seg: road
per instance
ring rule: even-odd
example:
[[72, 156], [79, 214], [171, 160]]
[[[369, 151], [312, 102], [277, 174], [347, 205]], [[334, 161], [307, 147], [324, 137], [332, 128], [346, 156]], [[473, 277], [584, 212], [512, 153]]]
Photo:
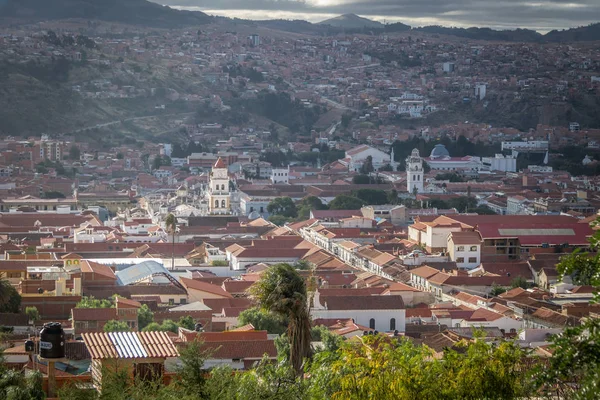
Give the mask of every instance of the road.
[[371, 64], [362, 66], [358, 66], [350, 67], [345, 68], [346, 71], [358, 69], [361, 69], [373, 67], [380, 66], [380, 63], [375, 63]]
[[67, 135], [77, 133], [110, 126], [117, 125], [126, 122], [133, 122], [142, 120], [147, 119], [159, 117], [182, 116], [188, 116], [196, 114], [192, 112], [190, 113], [182, 113], [164, 114], [160, 114], [140, 117], [126, 118], [128, 119], [114, 121], [98, 124], [88, 127], [83, 128], [66, 133]]

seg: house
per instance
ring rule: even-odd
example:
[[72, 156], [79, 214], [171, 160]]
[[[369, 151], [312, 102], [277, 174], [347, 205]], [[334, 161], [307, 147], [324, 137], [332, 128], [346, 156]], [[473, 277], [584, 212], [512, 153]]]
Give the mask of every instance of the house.
[[453, 232], [448, 236], [447, 243], [447, 250], [450, 257], [450, 260], [456, 262], [458, 268], [465, 269], [472, 269], [478, 266], [481, 261], [481, 252], [482, 240], [478, 231], [463, 231], [461, 232]]
[[220, 286], [192, 279], [182, 277], [180, 279], [182, 284], [187, 291], [188, 295], [189, 301], [190, 302], [202, 301], [206, 299], [211, 299], [232, 298], [233, 296], [227, 292]]
[[367, 145], [361, 145], [347, 151], [346, 150], [345, 158], [341, 160], [348, 168], [348, 170], [356, 172], [360, 171], [367, 158], [371, 157], [374, 170], [378, 170], [387, 165], [391, 165], [391, 159], [390, 155], [382, 151]]
[[394, 331], [404, 332], [405, 328], [405, 308], [402, 296], [394, 295], [357, 295], [354, 289], [343, 289], [347, 294], [336, 294], [321, 296], [320, 291], [316, 289], [313, 299], [313, 306], [311, 310], [311, 314], [314, 319], [324, 318], [325, 319], [353, 319], [355, 323], [363, 326], [367, 326], [371, 329], [383, 332]]
[[262, 360], [265, 356], [270, 360], [276, 360], [277, 356], [277, 352], [273, 339], [269, 339], [267, 331], [242, 330], [219, 332], [194, 332], [180, 327], [179, 334], [179, 339], [184, 344], [196, 340], [200, 340], [202, 344], [202, 351], [208, 352], [208, 358], [204, 363], [204, 368], [209, 369], [219, 366], [227, 365], [233, 369], [240, 370], [250, 369], [255, 364]]
[[103, 333], [83, 333], [82, 337], [92, 359], [91, 366], [92, 379], [96, 388], [100, 389], [103, 381], [103, 374], [109, 371], [125, 371], [130, 378], [146, 381], [152, 381], [163, 378], [165, 362], [167, 358], [174, 358], [179, 356], [179, 352], [166, 332], [117, 332]]

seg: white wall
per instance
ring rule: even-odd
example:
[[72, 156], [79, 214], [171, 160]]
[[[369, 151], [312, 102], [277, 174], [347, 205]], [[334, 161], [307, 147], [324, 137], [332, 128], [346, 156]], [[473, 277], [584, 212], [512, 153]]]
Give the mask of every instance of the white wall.
[[337, 319], [353, 319], [356, 324], [364, 326], [368, 328], [370, 323], [371, 318], [375, 319], [375, 330], [382, 332], [390, 332], [390, 320], [395, 317], [396, 325], [395, 329], [400, 332], [404, 332], [406, 323], [405, 318], [406, 313], [404, 309], [392, 310], [319, 310], [313, 309], [310, 316], [314, 319], [320, 318]]

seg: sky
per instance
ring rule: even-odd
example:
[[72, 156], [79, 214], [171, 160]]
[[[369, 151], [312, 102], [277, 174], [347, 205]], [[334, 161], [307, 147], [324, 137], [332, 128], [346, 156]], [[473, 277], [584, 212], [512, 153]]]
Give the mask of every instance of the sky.
[[463, 27], [475, 26], [502, 29], [528, 28], [544, 33], [550, 30], [581, 26], [600, 21], [600, 0], [534, 0], [528, 1], [506, 0], [216, 0], [150, 0], [155, 2], [182, 9], [205, 11], [207, 14], [258, 20], [263, 19], [301, 19], [313, 22], [317, 22], [346, 13], [352, 13], [382, 22], [401, 22], [413, 26], [437, 25]]

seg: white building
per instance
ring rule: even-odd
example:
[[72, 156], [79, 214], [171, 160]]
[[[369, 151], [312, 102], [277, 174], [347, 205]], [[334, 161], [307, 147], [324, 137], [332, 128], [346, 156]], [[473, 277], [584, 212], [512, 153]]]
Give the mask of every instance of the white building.
[[430, 154], [431, 155], [423, 160], [429, 165], [431, 169], [437, 170], [452, 171], [461, 170], [478, 171], [482, 169], [483, 165], [481, 161], [478, 157], [471, 156], [459, 157], [451, 157], [446, 147], [442, 144], [437, 144]]
[[456, 263], [458, 268], [465, 269], [473, 269], [480, 265], [481, 261], [481, 250], [482, 240], [478, 231], [465, 231], [463, 232], [454, 232], [449, 235], [447, 241], [447, 248], [450, 259]]
[[505, 156], [501, 154], [496, 154], [495, 157], [482, 157], [483, 168], [487, 169], [490, 171], [515, 172], [517, 171], [517, 161], [516, 157], [512, 156]]
[[396, 330], [404, 333], [406, 325], [406, 313], [404, 303], [402, 296], [396, 295], [360, 296], [352, 295], [352, 289], [348, 289], [348, 295], [323, 295], [317, 290], [314, 294], [311, 315], [313, 319], [323, 318], [326, 319], [353, 319], [355, 323], [381, 332], [392, 332]]
[[275, 184], [280, 183], [288, 184], [289, 182], [289, 166], [286, 168], [272, 168], [271, 175], [270, 180], [271, 178], [271, 182]]
[[479, 99], [479, 100], [483, 100], [486, 96], [487, 84], [483, 83], [481, 84], [477, 84], [475, 87], [475, 97]]
[[213, 167], [210, 177], [209, 192], [209, 212], [212, 214], [218, 214], [220, 215], [231, 214], [230, 192], [228, 171], [227, 167], [221, 158], [219, 158]]
[[406, 162], [407, 182], [407, 191], [412, 194], [416, 188], [417, 193], [423, 193], [424, 174], [423, 165], [423, 161], [419, 153], [418, 149], [413, 149], [411, 156], [407, 158]]
[[340, 160], [348, 166], [348, 170], [358, 172], [361, 168], [369, 156], [371, 156], [374, 169], [377, 170], [387, 165], [391, 165], [391, 159], [390, 155], [382, 151], [367, 145], [362, 145], [346, 151], [346, 159]]

